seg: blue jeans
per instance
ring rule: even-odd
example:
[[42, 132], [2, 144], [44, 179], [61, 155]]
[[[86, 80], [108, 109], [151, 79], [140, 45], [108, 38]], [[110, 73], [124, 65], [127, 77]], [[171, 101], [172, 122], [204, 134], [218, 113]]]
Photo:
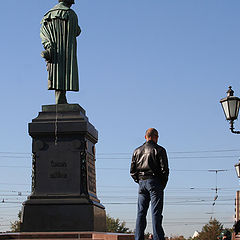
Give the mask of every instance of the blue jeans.
[[164, 231], [162, 227], [162, 223], [163, 197], [163, 192], [164, 188], [161, 183], [161, 180], [157, 178], [153, 178], [155, 179], [140, 180], [139, 182], [138, 205], [138, 210], [136, 224], [135, 240], [144, 240], [144, 232], [147, 224], [146, 217], [149, 206], [150, 200], [151, 202], [152, 219], [153, 235], [153, 240], [164, 240]]

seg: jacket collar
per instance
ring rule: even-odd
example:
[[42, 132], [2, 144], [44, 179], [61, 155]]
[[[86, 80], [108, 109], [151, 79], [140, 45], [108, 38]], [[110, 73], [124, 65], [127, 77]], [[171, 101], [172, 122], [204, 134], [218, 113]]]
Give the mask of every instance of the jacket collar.
[[156, 144], [153, 140], [152, 140], [150, 140], [145, 143]]

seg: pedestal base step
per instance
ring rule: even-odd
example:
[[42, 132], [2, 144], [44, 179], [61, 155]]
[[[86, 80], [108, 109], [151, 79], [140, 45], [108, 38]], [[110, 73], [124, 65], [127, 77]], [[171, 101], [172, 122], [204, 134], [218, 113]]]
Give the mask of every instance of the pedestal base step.
[[0, 240], [5, 240], [16, 239], [27, 240], [31, 239], [31, 240], [35, 239], [40, 240], [64, 240], [62, 239], [74, 240], [78, 239], [85, 240], [134, 240], [134, 236], [133, 234], [113, 233], [90, 232], [39, 232], [29, 233], [22, 232], [20, 233], [4, 233], [0, 234]]

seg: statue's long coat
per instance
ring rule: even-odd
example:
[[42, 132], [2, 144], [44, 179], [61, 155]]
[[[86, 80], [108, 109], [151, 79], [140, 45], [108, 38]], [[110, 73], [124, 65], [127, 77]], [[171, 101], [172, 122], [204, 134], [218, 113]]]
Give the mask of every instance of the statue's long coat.
[[77, 46], [76, 37], [80, 35], [81, 30], [78, 24], [78, 20], [77, 16], [74, 11], [67, 7], [61, 2], [44, 15], [44, 17], [41, 22], [42, 25], [40, 31], [40, 35], [44, 48], [50, 52], [51, 58], [48, 64], [48, 90], [54, 90], [79, 91], [78, 67], [77, 62]]

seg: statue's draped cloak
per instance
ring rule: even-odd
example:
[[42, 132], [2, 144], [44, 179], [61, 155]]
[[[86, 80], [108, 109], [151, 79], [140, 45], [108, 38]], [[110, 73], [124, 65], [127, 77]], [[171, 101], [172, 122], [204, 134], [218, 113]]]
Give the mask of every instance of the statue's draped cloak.
[[76, 37], [80, 35], [81, 30], [78, 24], [78, 20], [77, 16], [74, 11], [67, 7], [66, 7], [62, 2], [58, 4], [47, 13], [45, 15], [41, 22], [42, 25], [40, 31], [40, 35], [44, 48], [50, 52], [51, 58], [47, 66], [48, 70], [48, 90], [54, 90], [79, 91], [78, 67], [77, 62], [77, 46]]

